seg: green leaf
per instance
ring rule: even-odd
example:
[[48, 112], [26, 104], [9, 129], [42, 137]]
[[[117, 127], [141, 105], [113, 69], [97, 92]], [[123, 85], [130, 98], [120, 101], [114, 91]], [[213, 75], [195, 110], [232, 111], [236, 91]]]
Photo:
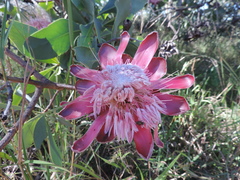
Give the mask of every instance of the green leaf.
[[38, 122], [43, 116], [43, 114], [41, 114], [38, 116], [33, 118], [26, 122], [23, 126], [22, 133], [23, 133], [22, 136], [24, 147], [27, 148], [33, 145], [34, 141], [34, 133], [36, 125]]
[[[55, 66], [50, 67], [40, 72], [41, 75], [47, 78], [49, 78], [51, 75], [53, 71], [54, 73], [54, 71], [58, 66], [55, 65]], [[31, 79], [36, 80], [38, 80], [33, 76], [31, 76]]]
[[91, 46], [91, 42], [93, 33], [93, 23], [89, 23], [91, 24], [84, 25], [80, 25], [81, 33], [81, 34], [78, 39], [78, 46], [88, 47]]
[[76, 0], [72, 0], [72, 2], [74, 5], [74, 6], [78, 8], [79, 11], [80, 9], [80, 14], [84, 14], [84, 18], [89, 20], [87, 21], [90, 22], [91, 22], [95, 15], [94, 14], [95, 10], [94, 8], [95, 4], [93, 0], [80, 0], [82, 1]]
[[70, 54], [70, 50], [67, 51], [67, 52], [63, 54], [58, 57], [60, 64], [60, 65], [64, 70], [68, 70], [69, 68], [69, 64], [71, 63], [70, 60], [71, 62]]
[[13, 158], [7, 154], [3, 152], [0, 152], [0, 159], [4, 159], [9, 160], [13, 162], [15, 162]]
[[[49, 52], [45, 52], [45, 48], [44, 50], [42, 50], [42, 46], [38, 46], [38, 48], [35, 48], [35, 52], [38, 51], [39, 51], [39, 56], [41, 53], [46, 55], [42, 55], [45, 59], [48, 58], [48, 59], [53, 57], [53, 51], [56, 53], [55, 56], [58, 56], [66, 52], [67, 52], [70, 47], [69, 33], [68, 26], [68, 20], [66, 19], [58, 19], [52, 23], [47, 27], [40, 30], [32, 34], [31, 37], [41, 39], [46, 39], [46, 40], [42, 40], [42, 42], [39, 41], [39, 43], [43, 45], [44, 43], [49, 47], [50, 44], [51, 47], [50, 52], [49, 56], [47, 53], [49, 53]], [[79, 32], [78, 27], [75, 26], [74, 29], [75, 37]], [[47, 41], [50, 43], [48, 45]]]
[[53, 163], [45, 161], [39, 160], [26, 160], [22, 163], [25, 164], [29, 164], [29, 163], [43, 165], [50, 166], [55, 165]]
[[34, 143], [36, 148], [39, 149], [40, 149], [41, 146], [44, 140], [46, 139], [47, 135], [46, 126], [45, 117], [43, 117], [45, 116], [41, 117], [38, 121], [35, 126], [34, 133]]
[[98, 66], [98, 62], [95, 54], [93, 51], [94, 50], [87, 47], [83, 47], [79, 46], [77, 47], [74, 48], [74, 49], [76, 56], [77, 61], [81, 63], [90, 68], [93, 68]]
[[53, 57], [55, 58], [41, 60], [38, 60], [39, 62], [53, 64], [59, 64], [59, 62], [57, 57]]
[[34, 37], [30, 36], [24, 44], [25, 48], [30, 52], [32, 57], [37, 60], [40, 60], [53, 58], [57, 56], [57, 53], [53, 50], [52, 46], [49, 41], [45, 38], [41, 39]]
[[[52, 53], [49, 54], [50, 49], [49, 48], [48, 50], [49, 46], [44, 47], [44, 43], [50, 43], [45, 40], [39, 39], [41, 40], [31, 37], [32, 38], [28, 37], [33, 33], [37, 31], [37, 29], [31, 26], [15, 21], [13, 21], [9, 32], [9, 37], [10, 39], [21, 53], [28, 57], [33, 58], [34, 58], [35, 55], [37, 60], [37, 58], [41, 58], [41, 56], [48, 56], [52, 57], [53, 56]], [[48, 58], [47, 60], [43, 60], [40, 62], [51, 63], [58, 63], [57, 59], [53, 58], [52, 59]], [[45, 52], [43, 54], [42, 50], [42, 46], [43, 47]], [[30, 44], [28, 44], [28, 40], [30, 40]], [[40, 46], [40, 47], [36, 49], [36, 46]], [[34, 45], [33, 46], [33, 47], [30, 46]], [[53, 48], [51, 47], [50, 47], [51, 49]], [[32, 52], [30, 51], [31, 49], [32, 51]]]
[[94, 24], [95, 30], [97, 35], [98, 43], [102, 43], [102, 37], [101, 39], [102, 29], [102, 21], [96, 18], [94, 18]]
[[[94, 9], [95, 4], [94, 0], [83, 0], [81, 1], [83, 4], [84, 8], [82, 9], [86, 10], [86, 11], [90, 16], [90, 20], [92, 20], [94, 18], [95, 14], [95, 7]], [[72, 0], [75, 1], [80, 1], [78, 0]]]
[[76, 7], [76, 5], [71, 1], [73, 0], [64, 0], [64, 2], [63, 0], [64, 6], [67, 12], [69, 8], [68, 9], [68, 5], [71, 4], [72, 7], [71, 8], [72, 12], [69, 13], [72, 13], [73, 17], [73, 21], [80, 24], [85, 24], [87, 23], [85, 17], [82, 15], [81, 10], [80, 8]]
[[9, 33], [9, 37], [10, 39], [15, 45], [20, 52], [26, 56], [28, 56], [29, 58], [30, 54], [29, 52], [24, 46], [24, 44], [28, 37], [33, 33], [37, 31], [37, 29], [31, 26], [15, 21], [13, 21], [12, 24], [12, 26]]
[[135, 14], [136, 13], [144, 7], [144, 6], [147, 2], [147, 0], [141, 0], [135, 1], [137, 0], [131, 0], [131, 14]]
[[49, 140], [50, 154], [51, 159], [53, 163], [59, 166], [62, 166], [62, 160], [60, 151], [55, 141], [54, 140], [54, 139], [50, 130], [49, 126], [47, 126], [47, 132]]
[[[35, 92], [35, 88], [36, 89], [34, 85], [28, 84], [26, 88], [26, 94], [29, 94]], [[21, 88], [20, 88], [22, 91], [24, 84], [21, 84]]]
[[105, 6], [104, 6], [100, 12], [100, 15], [106, 13], [115, 13], [116, 12], [115, 1], [117, 0], [109, 0]]
[[94, 17], [94, 5], [95, 5], [93, 0], [80, 0], [82, 1], [76, 0], [72, 0], [73, 4], [77, 5], [75, 6], [77, 7], [82, 11], [80, 12], [84, 11], [86, 15], [85, 15], [89, 20], [90, 23]]
[[[20, 84], [18, 84], [14, 90], [13, 96], [12, 100], [13, 98], [12, 105], [14, 106], [18, 106], [20, 103], [22, 99], [22, 97], [17, 94], [18, 89], [20, 88]], [[21, 111], [21, 108], [20, 109]]]
[[112, 37], [116, 37], [116, 35], [119, 25], [130, 15], [131, 9], [131, 0], [116, 0], [115, 4], [117, 11], [117, 12], [113, 28], [113, 32]]
[[[58, 19], [48, 26], [49, 27], [44, 28], [37, 32], [32, 34], [31, 36], [36, 38], [43, 39], [47, 39], [52, 46], [52, 49], [59, 55], [65, 52], [69, 49], [70, 45], [69, 39], [68, 28], [68, 20], [64, 19]], [[40, 51], [42, 50], [40, 49], [39, 49]], [[42, 53], [44, 53], [43, 51]]]

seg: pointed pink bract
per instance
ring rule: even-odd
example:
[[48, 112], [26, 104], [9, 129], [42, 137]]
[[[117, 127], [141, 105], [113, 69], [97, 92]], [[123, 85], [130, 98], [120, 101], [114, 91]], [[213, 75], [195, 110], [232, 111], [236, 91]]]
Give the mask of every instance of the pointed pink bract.
[[74, 142], [73, 147], [72, 145], [72, 150], [75, 152], [81, 152], [85, 150], [85, 149], [89, 147], [92, 142], [97, 136], [103, 125], [105, 121], [106, 113], [102, 115], [95, 119], [90, 127], [86, 133], [81, 138]]
[[104, 43], [100, 48], [98, 55], [99, 55], [100, 63], [100, 64], [103, 69], [108, 65], [113, 65], [115, 64], [115, 60], [117, 52], [115, 48], [109, 44]]
[[156, 32], [152, 32], [143, 40], [136, 52], [134, 57], [132, 61], [132, 64], [137, 65], [143, 69], [145, 69], [148, 65], [153, 57], [158, 47], [159, 41], [158, 37], [158, 33]]
[[138, 152], [141, 157], [147, 160], [151, 157], [153, 150], [153, 140], [151, 130], [148, 128], [140, 127], [139, 125], [137, 133], [136, 131], [134, 135], [134, 140], [137, 152]]
[[150, 77], [151, 82], [152, 81], [157, 80], [164, 76], [166, 74], [167, 70], [167, 64], [165, 59], [160, 57], [154, 57], [149, 64], [146, 70]]
[[88, 114], [92, 112], [93, 111], [92, 104], [90, 101], [91, 99], [90, 97], [80, 96], [73, 101], [69, 103], [65, 103], [63, 104], [67, 104], [64, 108], [59, 114], [62, 118], [63, 117], [68, 120], [72, 119], [76, 119]]
[[190, 108], [187, 102], [183, 97], [175, 95], [159, 93], [156, 93], [155, 96], [157, 96], [163, 103], [164, 104], [162, 112], [163, 114], [172, 116], [182, 114], [189, 110]]
[[158, 128], [157, 126], [154, 130], [154, 141], [157, 146], [161, 148], [165, 147], [164, 146], [164, 143], [162, 142], [158, 136]]
[[187, 75], [172, 77], [174, 78], [168, 78], [162, 79], [155, 81], [152, 82], [151, 88], [154, 89], [183, 89], [191, 87], [194, 83], [195, 79], [194, 76], [187, 74]]
[[116, 61], [115, 64], [121, 64], [123, 63], [122, 56], [128, 44], [130, 38], [130, 34], [129, 36], [128, 32], [124, 31], [121, 35], [120, 40], [120, 44], [117, 51]]
[[70, 70], [71, 73], [75, 76], [82, 79], [89, 80], [94, 82], [95, 81], [99, 81], [101, 77], [100, 73], [98, 72], [100, 71], [90, 69], [88, 68], [83, 67], [79, 65], [71, 65]]

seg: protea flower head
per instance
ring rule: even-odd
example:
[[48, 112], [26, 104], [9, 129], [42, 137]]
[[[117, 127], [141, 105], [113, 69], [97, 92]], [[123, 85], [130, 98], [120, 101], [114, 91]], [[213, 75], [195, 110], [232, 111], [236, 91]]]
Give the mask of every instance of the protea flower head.
[[116, 49], [111, 45], [106, 43], [102, 45], [99, 51], [99, 62], [102, 70], [94, 70], [78, 65], [72, 65], [70, 70], [73, 75], [79, 78], [76, 84], [76, 90], [81, 94], [76, 99], [67, 104], [59, 114], [64, 118], [68, 120], [73, 119], [77, 119], [88, 114], [94, 119], [88, 131], [79, 139], [74, 142], [72, 149], [75, 152], [81, 152], [90, 146], [94, 139], [102, 143], [112, 141], [115, 137], [119, 140], [126, 140], [130, 143], [134, 141], [138, 154], [143, 158], [148, 160], [151, 156], [153, 151], [154, 143], [160, 147], [165, 146], [158, 136], [158, 126], [161, 121], [161, 114], [172, 115], [179, 115], [189, 110], [189, 106], [187, 102], [183, 97], [167, 93], [164, 89], [179, 89], [188, 88], [194, 84], [194, 77], [191, 75], [186, 75], [161, 79], [166, 73], [167, 68], [166, 64], [166, 60], [160, 57], [153, 57], [158, 47], [158, 32], [152, 32], [142, 41], [133, 58], [129, 55], [124, 53], [131, 36], [126, 31], [121, 34], [119, 47]]
[[36, 1], [32, 0], [33, 4], [31, 5], [25, 6], [27, 5], [23, 6], [29, 8], [27, 9], [24, 11], [23, 11], [25, 15], [22, 18], [23, 22], [38, 29], [39, 30], [46, 27], [51, 23], [51, 19], [49, 15], [44, 9], [40, 7]]

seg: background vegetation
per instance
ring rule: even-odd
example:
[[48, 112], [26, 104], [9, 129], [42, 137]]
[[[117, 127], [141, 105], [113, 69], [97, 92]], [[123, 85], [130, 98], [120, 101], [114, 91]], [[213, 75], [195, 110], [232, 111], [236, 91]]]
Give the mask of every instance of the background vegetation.
[[[155, 4], [142, 0], [111, 0], [107, 1], [95, 0], [59, 0], [33, 3], [32, 1], [6, 1], [0, 1], [1, 7], [1, 35], [0, 56], [1, 60], [0, 103], [1, 112], [0, 137], [0, 179], [161, 179], [230, 179], [235, 180], [240, 179], [240, 77], [240, 3], [236, 0], [203, 0], [199, 1], [191, 0], [164, 0]], [[73, 100], [77, 95], [73, 89], [76, 79], [68, 73], [70, 64], [80, 63], [91, 68], [97, 68], [97, 53], [101, 44], [107, 41], [117, 47], [119, 34], [124, 30], [128, 30], [133, 39], [127, 49], [127, 53], [133, 55], [140, 41], [151, 31], [159, 31], [161, 47], [155, 56], [168, 52], [168, 74], [178, 75], [189, 73], [195, 75], [196, 83], [192, 88], [175, 92], [188, 100], [191, 110], [182, 115], [172, 117], [163, 115], [160, 130], [160, 137], [165, 144], [163, 150], [155, 147], [153, 155], [149, 161], [145, 161], [138, 156], [132, 143], [113, 141], [107, 144], [94, 143], [84, 153], [76, 154], [70, 150], [72, 142], [84, 134], [91, 123], [88, 119], [81, 119], [74, 121], [67, 121], [59, 117], [57, 113], [61, 110], [60, 102]], [[29, 22], [33, 19], [47, 23], [52, 22], [47, 27], [40, 29]], [[166, 41], [174, 42], [179, 53], [175, 55], [167, 45]]]

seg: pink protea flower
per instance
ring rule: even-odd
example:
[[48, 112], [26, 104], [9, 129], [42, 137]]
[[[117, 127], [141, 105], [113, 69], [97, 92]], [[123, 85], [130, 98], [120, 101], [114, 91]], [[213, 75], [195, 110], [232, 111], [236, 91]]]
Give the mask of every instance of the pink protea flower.
[[39, 6], [37, 2], [33, 1], [32, 1], [33, 3], [31, 7], [33, 8], [29, 8], [29, 12], [28, 10], [24, 19], [23, 17], [23, 22], [38, 29], [39, 30], [46, 27], [51, 23], [51, 19], [49, 15], [44, 9]]
[[30, 17], [28, 21], [26, 22], [27, 24], [36, 28], [39, 30], [48, 26], [48, 25], [52, 22], [47, 19], [39, 18], [34, 18]]
[[[188, 88], [194, 84], [194, 77], [191, 75], [187, 75], [161, 79], [166, 73], [166, 60], [160, 57], [153, 57], [158, 47], [158, 32], [153, 32], [146, 37], [139, 46], [134, 58], [124, 53], [130, 38], [128, 31], [121, 34], [120, 44], [117, 50], [109, 44], [103, 44], [99, 51], [99, 55], [101, 70], [95, 70], [77, 65], [72, 65], [70, 70], [72, 74], [81, 79], [76, 82], [76, 89], [81, 95], [71, 102], [67, 104], [59, 114], [64, 118], [68, 120], [72, 119], [76, 119], [89, 114], [94, 117], [94, 121], [86, 133], [81, 138], [74, 142], [72, 149], [75, 152], [81, 152], [88, 148], [95, 138], [101, 143], [105, 143], [111, 141], [116, 137], [120, 140], [126, 140], [130, 143], [134, 140], [137, 151], [142, 158], [149, 159], [152, 154], [154, 143], [159, 147], [163, 147], [163, 143], [158, 136], [158, 124], [161, 123], [161, 113], [168, 115], [179, 115], [189, 110], [189, 105], [183, 97], [170, 94], [166, 92], [161, 92], [162, 89], [177, 89]], [[153, 136], [151, 131], [153, 129]]]

